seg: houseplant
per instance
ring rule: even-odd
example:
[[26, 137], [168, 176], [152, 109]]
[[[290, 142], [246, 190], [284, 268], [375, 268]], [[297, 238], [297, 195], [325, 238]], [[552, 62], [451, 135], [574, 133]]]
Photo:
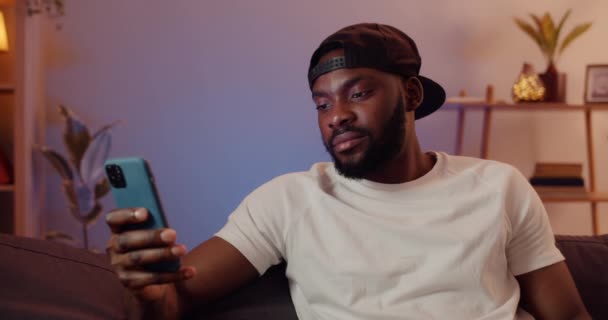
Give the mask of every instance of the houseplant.
[[554, 102], [561, 102], [565, 101], [565, 74], [561, 74], [557, 71], [556, 64], [565, 49], [569, 47], [573, 41], [589, 30], [592, 24], [591, 22], [581, 23], [572, 28], [565, 36], [561, 37], [565, 22], [566, 22], [571, 14], [571, 10], [568, 10], [561, 18], [558, 24], [555, 24], [551, 15], [547, 12], [542, 17], [530, 14], [534, 24], [531, 24], [519, 18], [514, 18], [515, 22], [520, 29], [533, 39], [540, 49], [547, 62], [546, 72], [540, 75], [546, 89], [545, 101]]
[[[63, 138], [68, 154], [67, 158], [51, 148], [46, 146], [37, 146], [38, 149], [50, 163], [62, 179], [62, 190], [68, 203], [70, 214], [82, 225], [83, 246], [88, 249], [88, 228], [96, 222], [102, 212], [102, 206], [98, 201], [110, 191], [109, 183], [105, 175], [103, 165], [108, 156], [111, 145], [111, 130], [118, 122], [108, 124], [92, 134], [84, 123], [80, 121], [72, 111], [64, 106], [59, 106], [59, 112], [63, 116], [65, 123]], [[70, 235], [54, 230], [46, 234], [46, 238], [55, 238], [67, 240], [74, 240]]]

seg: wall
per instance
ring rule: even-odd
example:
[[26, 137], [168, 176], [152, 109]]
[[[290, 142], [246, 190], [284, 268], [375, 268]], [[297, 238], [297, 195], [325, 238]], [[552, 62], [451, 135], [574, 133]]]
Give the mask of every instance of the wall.
[[[178, 1], [142, 0], [68, 1], [61, 31], [49, 26], [45, 34], [48, 111], [47, 143], [60, 148], [61, 122], [53, 108], [60, 103], [70, 106], [95, 128], [119, 118], [125, 122], [114, 131], [112, 156], [139, 155], [148, 158], [154, 168], [169, 219], [185, 243], [191, 247], [210, 236], [223, 225], [227, 216], [251, 190], [274, 176], [296, 170], [307, 170], [313, 162], [327, 160], [318, 132], [315, 111], [306, 82], [306, 70], [310, 55], [322, 38], [343, 26], [362, 21], [376, 21], [394, 25], [406, 31], [417, 41], [423, 57], [423, 73], [443, 84], [450, 96], [465, 88], [471, 95], [482, 95], [488, 83], [495, 84], [497, 98], [508, 99], [510, 87], [524, 61], [531, 61], [540, 72], [544, 67], [541, 55], [531, 40], [515, 27], [512, 17], [547, 11], [559, 16], [568, 8], [574, 8], [569, 25], [589, 20], [597, 24], [567, 52], [558, 67], [569, 76], [569, 102], [580, 103], [585, 64], [592, 62], [606, 62], [606, 41], [608, 1], [424, 1], [290, 1], [270, 0]], [[499, 115], [494, 123], [491, 157], [512, 163], [529, 175], [536, 160], [559, 156], [565, 151], [563, 141], [568, 141], [567, 153], [574, 160], [582, 160], [584, 153], [580, 139], [583, 129], [571, 115], [548, 121], [549, 115], [509, 113]], [[418, 122], [418, 131], [424, 148], [453, 152], [455, 113], [443, 112]], [[48, 228], [62, 229], [78, 236], [78, 228], [68, 217], [56, 177], [49, 173], [47, 184]], [[590, 233], [588, 220], [560, 208], [551, 208], [554, 226], [558, 232]], [[479, 151], [479, 114], [467, 118], [466, 153], [473, 155]], [[596, 122], [598, 165], [606, 163], [606, 116], [597, 116]], [[102, 247], [109, 232], [102, 222], [92, 228], [95, 246]], [[606, 190], [606, 168], [604, 164], [598, 184]], [[569, 134], [564, 128], [581, 133]], [[113, 206], [106, 200], [106, 208]]]

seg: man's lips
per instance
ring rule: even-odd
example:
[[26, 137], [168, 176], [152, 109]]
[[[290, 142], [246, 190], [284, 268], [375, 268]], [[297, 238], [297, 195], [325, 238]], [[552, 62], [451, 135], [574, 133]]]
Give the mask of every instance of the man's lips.
[[353, 148], [361, 143], [367, 136], [363, 134], [358, 132], [351, 131], [347, 131], [334, 137], [332, 141], [332, 146], [335, 152], [342, 152]]

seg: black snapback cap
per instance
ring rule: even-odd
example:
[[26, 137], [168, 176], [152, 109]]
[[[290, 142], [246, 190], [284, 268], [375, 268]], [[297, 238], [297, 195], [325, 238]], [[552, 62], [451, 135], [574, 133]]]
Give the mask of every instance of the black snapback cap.
[[[411, 38], [401, 31], [391, 26], [374, 23], [362, 23], [345, 27], [326, 38], [313, 53], [308, 71], [308, 80], [311, 90], [314, 82], [319, 76], [337, 69], [346, 68], [371, 68], [406, 77], [415, 76], [421, 81], [424, 91], [423, 103], [415, 110], [415, 119], [420, 119], [434, 112], [444, 104], [446, 96], [444, 89], [439, 84], [428, 78], [419, 75], [421, 64], [421, 58], [415, 43]], [[335, 57], [319, 63], [322, 56], [336, 49], [344, 49], [344, 56]]]

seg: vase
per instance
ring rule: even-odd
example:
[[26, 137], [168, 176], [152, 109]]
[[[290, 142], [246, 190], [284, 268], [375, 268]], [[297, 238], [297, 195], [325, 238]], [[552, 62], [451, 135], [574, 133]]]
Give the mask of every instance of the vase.
[[544, 84], [546, 90], [545, 97], [543, 101], [548, 102], [555, 102], [560, 103], [565, 102], [566, 98], [566, 73], [559, 73], [555, 66], [554, 62], [550, 62], [545, 72], [539, 75]]

